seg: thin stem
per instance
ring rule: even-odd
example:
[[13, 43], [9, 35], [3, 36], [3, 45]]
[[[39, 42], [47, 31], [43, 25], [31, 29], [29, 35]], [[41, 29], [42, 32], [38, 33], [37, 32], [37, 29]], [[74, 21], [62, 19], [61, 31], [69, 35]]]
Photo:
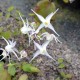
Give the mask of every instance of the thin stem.
[[2, 39], [4, 39], [9, 46], [9, 43], [2, 35]]

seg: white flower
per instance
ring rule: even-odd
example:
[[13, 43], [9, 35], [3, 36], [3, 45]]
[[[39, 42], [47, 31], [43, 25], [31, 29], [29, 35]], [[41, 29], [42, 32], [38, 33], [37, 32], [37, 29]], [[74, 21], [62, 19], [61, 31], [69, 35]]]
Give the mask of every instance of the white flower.
[[34, 59], [39, 55], [42, 54], [40, 55], [44, 55], [50, 58], [55, 61], [48, 53], [46, 49], [49, 43], [49, 41], [47, 41], [41, 45], [40, 45], [34, 41], [35, 46], [39, 49], [39, 50], [34, 53], [33, 56], [33, 57], [30, 61], [30, 62]]
[[35, 35], [35, 29], [37, 26], [38, 25], [34, 22], [33, 21], [30, 25], [33, 30], [31, 31], [29, 36], [30, 38], [29, 39], [29, 43], [34, 40], [35, 37], [38, 41], [40, 41], [39, 37], [36, 33]]
[[31, 33], [32, 35], [35, 31], [35, 29], [33, 23], [34, 25], [33, 21], [30, 26], [27, 18], [26, 21], [27, 19], [27, 23], [25, 22], [20, 14], [19, 12], [19, 14], [21, 19], [23, 23], [23, 27], [20, 29], [22, 33], [23, 34], [27, 34], [29, 38], [29, 45], [30, 47], [30, 43], [32, 40], [32, 39], [31, 35], [32, 37]]
[[59, 9], [58, 9], [53, 13], [54, 12], [51, 13], [45, 18], [38, 14], [33, 10], [31, 9], [36, 15], [42, 23], [41, 24], [38, 28], [35, 33], [37, 33], [41, 30], [40, 29], [44, 28], [42, 27], [48, 28], [52, 30], [54, 32], [59, 36], [59, 35], [55, 30], [51, 23], [50, 22], [50, 21], [52, 17]]
[[28, 58], [26, 57], [28, 56], [26, 51], [25, 50], [21, 50], [23, 51], [20, 51], [20, 56], [21, 54], [20, 59], [24, 58]]
[[6, 51], [2, 48], [0, 48], [0, 49], [2, 52], [2, 54], [0, 56], [3, 56], [2, 60], [1, 58], [0, 61], [1, 61], [8, 56], [9, 56]]
[[5, 52], [6, 50], [7, 54], [12, 53], [15, 55], [18, 60], [19, 60], [19, 59], [16, 53], [19, 53], [17, 49], [15, 48], [16, 44], [16, 40], [15, 43], [12, 39], [12, 41], [8, 40], [8, 42], [3, 36], [2, 38], [6, 41], [7, 45], [6, 47], [5, 45]]
[[27, 23], [25, 22], [20, 14], [19, 12], [19, 14], [21, 19], [23, 23], [23, 27], [20, 29], [23, 34], [28, 34], [29, 36], [29, 31], [33, 30], [32, 29], [29, 25], [28, 19], [26, 19], [27, 21]]
[[45, 37], [47, 39], [45, 40], [52, 41], [54, 38], [56, 42], [63, 43], [57, 38], [59, 37], [57, 37], [53, 34], [47, 33], [49, 32], [46, 32], [42, 33], [40, 37], [42, 36], [41, 40], [42, 39]]

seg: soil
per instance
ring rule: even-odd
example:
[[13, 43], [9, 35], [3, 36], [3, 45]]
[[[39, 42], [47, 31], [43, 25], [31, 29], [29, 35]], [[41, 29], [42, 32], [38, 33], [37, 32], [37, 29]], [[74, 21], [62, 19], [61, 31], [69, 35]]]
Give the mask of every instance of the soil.
[[[27, 74], [31, 77], [29, 77], [29, 80], [54, 80], [58, 77], [61, 77], [61, 80], [62, 80], [62, 78], [60, 74], [61, 71], [63, 71], [63, 72], [72, 74], [72, 78], [67, 80], [80, 80], [80, 15], [79, 17], [80, 12], [79, 10], [75, 11], [77, 10], [74, 11], [68, 8], [62, 7], [61, 8], [59, 4], [58, 6], [60, 7], [59, 13], [58, 11], [56, 19], [54, 22], [51, 22], [55, 28], [56, 30], [60, 35], [60, 37], [59, 38], [62, 43], [63, 44], [57, 43], [53, 40], [52, 42], [51, 40], [51, 42], [47, 48], [48, 53], [55, 59], [56, 59], [56, 62], [54, 62], [54, 61], [50, 59], [45, 56], [39, 56], [31, 63], [34, 65], [38, 67], [41, 71], [41, 73], [35, 74], [29, 74], [29, 73]], [[25, 16], [29, 18], [29, 20], [32, 20], [32, 18], [30, 18], [28, 14], [31, 12], [31, 7], [32, 9], [39, 0], [0, 0], [0, 4], [1, 10], [3, 10], [5, 13], [5, 9], [10, 6], [13, 5], [22, 12]], [[66, 66], [67, 67], [63, 69], [59, 69], [58, 67], [58, 63], [57, 62], [58, 58], [63, 58], [64, 60], [64, 62]], [[33, 54], [31, 53], [33, 52], [29, 53], [29, 52], [34, 49], [32, 48], [34, 47], [26, 48], [26, 45], [23, 45], [23, 46], [26, 50], [28, 53], [29, 60], [31, 59]], [[21, 40], [22, 44], [24, 44], [26, 40], [25, 41], [24, 36], [20, 36], [16, 38], [17, 42]], [[1, 21], [0, 24], [2, 24]], [[0, 43], [1, 45], [1, 41]], [[22, 71], [21, 73], [23, 73]], [[65, 78], [64, 80], [66, 80]]]

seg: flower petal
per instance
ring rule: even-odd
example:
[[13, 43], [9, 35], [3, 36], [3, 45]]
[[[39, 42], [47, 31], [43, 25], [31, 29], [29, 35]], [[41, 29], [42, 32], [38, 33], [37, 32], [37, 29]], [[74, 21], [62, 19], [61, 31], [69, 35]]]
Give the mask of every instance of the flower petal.
[[39, 50], [38, 51], [34, 53], [33, 57], [30, 61], [29, 63], [33, 61], [32, 60], [36, 58], [40, 53]]
[[45, 20], [42, 16], [38, 14], [33, 10], [31, 9], [36, 15], [39, 19], [41, 22], [45, 22]]
[[50, 13], [46, 18], [46, 20], [50, 22], [50, 21], [52, 17], [59, 9], [59, 8], [54, 12]]
[[49, 24], [48, 28], [52, 30], [54, 32], [59, 36], [59, 34], [55, 31], [54, 27], [50, 24]]
[[47, 41], [42, 44], [42, 48], [46, 48], [48, 45], [50, 41]]
[[42, 22], [36, 31], [34, 32], [37, 33], [41, 30], [39, 29], [42, 29], [44, 27], [43, 23]]
[[15, 48], [13, 48], [14, 51], [19, 54], [19, 51]]
[[25, 23], [25, 22], [22, 17], [20, 13], [19, 14], [19, 15], [23, 23], [24, 25]]
[[53, 34], [51, 34], [55, 40], [56, 42], [63, 43], [57, 38], [59, 37], [57, 37]]
[[27, 25], [26, 23], [27, 27], [29, 27], [29, 23], [27, 18], [26, 17]]
[[12, 50], [11, 52], [15, 55], [18, 60], [20, 61], [20, 60], [15, 52], [15, 51]]
[[57, 61], [51, 57], [48, 53], [47, 51], [45, 54], [48, 58], [50, 58], [55, 61]]
[[42, 49], [42, 46], [37, 43], [34, 41], [34, 43], [39, 50]]

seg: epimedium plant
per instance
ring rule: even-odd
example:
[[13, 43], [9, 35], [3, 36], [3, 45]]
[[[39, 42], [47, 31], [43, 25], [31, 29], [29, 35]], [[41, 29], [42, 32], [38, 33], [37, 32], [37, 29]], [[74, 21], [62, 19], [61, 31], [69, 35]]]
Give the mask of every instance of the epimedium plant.
[[[37, 73], [37, 72], [40, 72], [40, 70], [36, 67], [30, 64], [29, 63], [23, 62], [22, 63], [15, 63], [15, 62], [10, 63], [8, 65], [4, 65], [4, 63], [3, 62], [0, 62], [0, 76], [1, 76], [1, 80], [11, 80], [11, 76], [15, 76], [16, 73], [18, 73], [17, 68], [18, 68], [18, 70], [20, 69], [20, 70], [23, 70], [24, 72]], [[8, 70], [5, 69], [6, 67]], [[8, 76], [6, 77], [6, 75]], [[1, 76], [1, 75], [3, 75]], [[10, 76], [10, 75], [12, 75]], [[5, 75], [4, 74], [5, 74]], [[2, 76], [3, 76], [3, 77]], [[22, 79], [23, 79], [23, 78]]]
[[[3, 32], [4, 28], [2, 26], [0, 30], [1, 37], [4, 36], [3, 39], [6, 41], [7, 45], [8, 46], [4, 46], [6, 47], [0, 49], [1, 50], [3, 50], [3, 54], [2, 52], [3, 57], [2, 59], [8, 58], [6, 57], [9, 56], [9, 64], [5, 65], [2, 61], [0, 64], [0, 71], [2, 71], [5, 73], [3, 74], [1, 73], [0, 74], [1, 77], [3, 75], [4, 76], [4, 79], [2, 77], [2, 80], [5, 80], [7, 79], [7, 80], [11, 80], [11, 76], [15, 76], [16, 74], [17, 72], [18, 74], [18, 70], [30, 73], [36, 73], [41, 71], [36, 67], [29, 63], [25, 62], [20, 62], [22, 58], [26, 58], [27, 57], [27, 53], [23, 50], [19, 52], [17, 49], [16, 47], [15, 49], [16, 43], [17, 45], [16, 41], [10, 40], [9, 39], [10, 37], [14, 37], [11, 35], [14, 34], [14, 36], [19, 35], [20, 35], [21, 32], [23, 35], [27, 35], [29, 40], [29, 47], [31, 42], [32, 41], [35, 47], [39, 49], [33, 54], [33, 58], [28, 62], [33, 62], [31, 61], [37, 57], [37, 56], [41, 54], [44, 55], [53, 60], [55, 61], [57, 60], [53, 59], [53, 57], [49, 55], [46, 49], [46, 48], [50, 42], [54, 39], [56, 42], [57, 44], [57, 42], [61, 43], [62, 42], [58, 39], [59, 35], [54, 28], [50, 22], [51, 19], [55, 19], [53, 18], [52, 18], [58, 10], [58, 8], [56, 11], [55, 8], [55, 7], [54, 3], [47, 1], [49, 0], [45, 0], [41, 2], [36, 6], [36, 10], [31, 9], [33, 13], [34, 14], [30, 14], [30, 15], [37, 16], [37, 18], [35, 17], [34, 16], [35, 22], [31, 22], [31, 23], [27, 20], [29, 19], [24, 20], [21, 14], [21, 12], [17, 11], [15, 12], [18, 12], [18, 16], [20, 16], [20, 19], [16, 18], [17, 19], [20, 26], [24, 25], [23, 26], [23, 27], [17, 29], [12, 32], [10, 30], [5, 32], [4, 34]], [[7, 21], [8, 19], [11, 15], [13, 10], [14, 10], [14, 7], [12, 6], [7, 9], [8, 14], [6, 16]], [[59, 59], [58, 61], [59, 63], [59, 67], [57, 68], [63, 68], [66, 66], [63, 64], [63, 60], [61, 59]], [[55, 34], [51, 34], [49, 33], [44, 29], [43, 29], [44, 27], [47, 28], [51, 29]], [[17, 59], [18, 59], [19, 63], [17, 62], [13, 62], [15, 61], [11, 58], [12, 53], [14, 54]], [[41, 45], [36, 42], [34, 38], [35, 38], [41, 43], [40, 41], [43, 40], [44, 42], [44, 38], [46, 38], [45, 42]], [[24, 80], [28, 79], [27, 75], [21, 75], [19, 79], [19, 80], [23, 80], [23, 78], [25, 78]], [[46, 11], [46, 15], [43, 11], [45, 11], [45, 7], [48, 7], [48, 14]], [[70, 76], [71, 75], [67, 74], [64, 73], [66, 76]], [[11, 24], [10, 26], [9, 24], [7, 28], [10, 28]], [[62, 77], [63, 75], [63, 73], [61, 73]], [[55, 10], [54, 12], [53, 13], [53, 9]], [[5, 78], [6, 76], [7, 74], [7, 77], [6, 79]], [[41, 33], [41, 29], [43, 30]], [[42, 4], [45, 3], [45, 5]], [[5, 76], [4, 74], [6, 74]], [[44, 18], [45, 17], [47, 18]]]

